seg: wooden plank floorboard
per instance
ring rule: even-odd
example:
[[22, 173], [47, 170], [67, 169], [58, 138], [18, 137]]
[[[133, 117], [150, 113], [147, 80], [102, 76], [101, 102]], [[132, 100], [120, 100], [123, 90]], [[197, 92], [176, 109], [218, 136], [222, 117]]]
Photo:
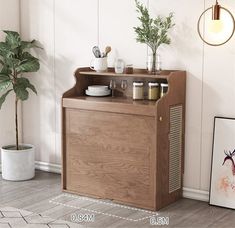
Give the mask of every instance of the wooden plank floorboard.
[[[14, 200], [7, 203], [8, 205], [8, 206], [25, 209], [28, 207], [33, 205], [33, 206], [39, 202], [43, 201], [41, 200], [46, 200], [47, 202], [56, 195], [62, 194], [61, 193], [60, 189], [59, 191], [57, 186], [52, 188], [43, 188], [39, 190], [35, 191], [31, 194], [27, 194], [20, 198], [20, 199], [18, 198]], [[45, 196], [45, 191], [46, 193], [47, 196]], [[32, 193], [32, 190], [31, 191]]]
[[22, 207], [22, 209], [35, 212], [36, 213], [41, 214], [41, 213], [51, 209], [52, 208], [56, 207], [57, 205], [50, 203], [49, 204], [49, 200], [53, 197], [50, 197], [33, 204]]
[[[63, 203], [74, 206], [75, 208], [67, 207], [61, 205], [57, 205], [49, 202], [52, 198], [62, 194], [60, 183], [60, 175], [38, 171], [37, 170], [35, 179], [24, 182], [13, 182], [5, 181], [0, 178], [0, 207], [14, 207], [49, 216], [56, 219], [61, 219], [71, 221], [71, 215], [75, 213], [77, 214], [92, 213], [83, 209], [77, 209], [76, 207], [81, 207], [90, 210], [95, 210], [110, 214], [117, 215], [130, 219], [134, 219], [141, 217], [138, 211], [127, 210], [120, 207], [110, 206], [92, 201], [66, 197], [57, 198], [57, 202]], [[209, 206], [207, 203], [188, 199], [183, 199], [159, 211], [158, 210], [159, 216], [168, 216], [170, 221], [170, 225], [164, 227], [175, 228], [235, 228], [235, 211], [222, 208]], [[78, 227], [103, 228], [139, 228], [158, 227], [156, 226], [150, 225], [150, 220], [146, 219], [142, 221], [135, 222], [103, 215], [104, 214], [95, 214], [95, 222], [85, 223], [87, 222], [79, 223]]]

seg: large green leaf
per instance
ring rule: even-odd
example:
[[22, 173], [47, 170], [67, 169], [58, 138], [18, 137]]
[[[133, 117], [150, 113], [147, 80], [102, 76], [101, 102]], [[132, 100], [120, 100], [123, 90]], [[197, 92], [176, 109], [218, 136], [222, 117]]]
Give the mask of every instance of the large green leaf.
[[11, 68], [16, 68], [19, 64], [20, 66], [20, 60], [15, 58], [9, 57], [11, 58], [6, 58], [5, 61], [7, 65]]
[[35, 72], [39, 70], [40, 66], [39, 61], [36, 59], [32, 59], [34, 60], [30, 60], [21, 64], [17, 67], [16, 66], [16, 70], [18, 73], [25, 72]]
[[28, 94], [27, 87], [26, 82], [27, 84], [26, 80], [25, 80], [21, 78], [17, 78], [15, 84], [14, 83], [13, 88], [15, 92], [17, 97], [21, 100], [27, 100], [28, 98]]
[[15, 90], [16, 95], [19, 99], [23, 101], [28, 99], [29, 94], [27, 90], [25, 89], [27, 88], [21, 87], [22, 86], [16, 84], [16, 85], [13, 86], [14, 92]]
[[10, 79], [9, 75], [2, 73], [0, 73], [0, 81], [5, 81], [10, 80]]
[[13, 49], [14, 49], [20, 46], [21, 40], [19, 33], [14, 31], [9, 31], [5, 30], [4, 32], [7, 34], [6, 37], [6, 43]]
[[28, 52], [23, 52], [21, 56], [20, 57], [22, 63], [24, 63], [30, 60], [39, 60], [37, 58], [33, 56]]
[[15, 56], [18, 52], [18, 50], [16, 49], [12, 49], [8, 44], [4, 42], [0, 42], [0, 56], [2, 56], [2, 60], [6, 59], [7, 58], [11, 58]]
[[21, 41], [21, 46], [22, 52], [24, 49], [37, 48], [43, 49], [36, 44], [36, 40], [32, 40], [31, 42], [25, 41]]
[[37, 94], [36, 87], [35, 89], [34, 85], [32, 85], [28, 79], [23, 77], [22, 78], [18, 78], [17, 80], [17, 84], [18, 83], [25, 87], [25, 88], [29, 88], [30, 89], [36, 94]]
[[11, 84], [11, 79], [9, 74], [11, 73], [8, 68], [4, 66], [1, 70], [0, 73], [0, 92], [8, 88]]
[[37, 94], [37, 92], [35, 88], [29, 81], [27, 78], [23, 78], [23, 77], [21, 78], [17, 78], [17, 79], [13, 87], [16, 94], [18, 98], [22, 100], [27, 100], [28, 98], [28, 94], [29, 96], [27, 89], [28, 88], [32, 90], [33, 92]]
[[4, 94], [0, 97], [0, 110], [1, 108], [3, 103], [4, 103], [7, 96], [12, 90], [13, 89], [9, 90]]
[[36, 95], [37, 93], [35, 86], [30, 83], [28, 84], [28, 88], [30, 88]]
[[11, 48], [8, 44], [4, 42], [0, 42], [0, 54], [3, 58], [4, 56], [5, 58], [8, 53], [14, 54], [14, 53]]
[[10, 75], [12, 72], [11, 68], [10, 70], [9, 67], [6, 65], [4, 65], [0, 72], [1, 74]]
[[11, 84], [11, 81], [9, 80], [2, 80], [4, 81], [0, 81], [0, 92], [7, 89]]

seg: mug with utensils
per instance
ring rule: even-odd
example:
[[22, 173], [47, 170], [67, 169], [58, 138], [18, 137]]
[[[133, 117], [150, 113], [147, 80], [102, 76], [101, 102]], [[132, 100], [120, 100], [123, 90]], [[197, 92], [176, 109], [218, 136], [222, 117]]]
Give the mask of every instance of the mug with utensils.
[[92, 51], [95, 57], [96, 58], [92, 60], [90, 66], [91, 69], [96, 71], [97, 72], [106, 72], [108, 68], [108, 66], [107, 59], [108, 55], [111, 51], [112, 50], [110, 46], [106, 46], [105, 51], [103, 52], [101, 52], [99, 47], [98, 46], [94, 46], [92, 49]]
[[107, 57], [102, 57], [100, 58], [96, 58], [91, 61], [90, 67], [91, 69], [96, 71], [97, 72], [103, 72], [107, 71], [108, 68]]

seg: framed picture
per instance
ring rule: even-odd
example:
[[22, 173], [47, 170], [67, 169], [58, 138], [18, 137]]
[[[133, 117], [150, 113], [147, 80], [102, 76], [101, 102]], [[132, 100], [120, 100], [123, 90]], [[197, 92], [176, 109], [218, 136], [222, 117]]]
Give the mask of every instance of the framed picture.
[[210, 196], [209, 204], [212, 205], [218, 206], [235, 209], [235, 118], [215, 117], [214, 122], [213, 152], [212, 159], [211, 173]]

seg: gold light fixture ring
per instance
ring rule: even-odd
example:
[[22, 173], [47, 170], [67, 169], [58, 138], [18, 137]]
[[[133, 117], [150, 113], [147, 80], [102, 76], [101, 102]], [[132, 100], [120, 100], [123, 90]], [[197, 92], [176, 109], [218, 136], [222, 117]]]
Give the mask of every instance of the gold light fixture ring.
[[229, 41], [233, 36], [235, 31], [235, 19], [232, 13], [227, 9], [221, 6], [220, 5], [220, 9], [224, 10], [225, 11], [231, 16], [233, 23], [233, 29], [231, 34], [227, 40], [221, 43], [217, 44], [211, 43], [205, 40], [202, 35], [200, 29], [200, 23], [203, 16], [207, 11], [212, 10], [213, 10], [213, 6], [208, 8], [200, 15], [197, 26], [198, 33], [200, 37], [203, 41], [204, 42], [209, 45], [212, 46], [219, 46], [223, 45]]

